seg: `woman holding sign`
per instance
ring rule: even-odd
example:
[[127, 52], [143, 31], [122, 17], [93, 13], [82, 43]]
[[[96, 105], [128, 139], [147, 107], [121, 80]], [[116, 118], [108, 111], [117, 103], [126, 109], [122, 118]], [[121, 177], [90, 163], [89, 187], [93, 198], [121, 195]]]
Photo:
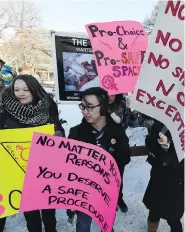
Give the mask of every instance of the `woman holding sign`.
[[170, 132], [163, 124], [159, 122], [155, 122], [151, 128], [151, 132], [146, 139], [146, 145], [149, 149], [150, 153], [149, 154], [148, 161], [152, 166], [151, 173], [151, 177], [144, 197], [143, 201], [145, 205], [149, 210], [148, 223], [148, 232], [155, 232], [157, 231], [160, 219], [161, 218], [165, 219], [171, 228], [171, 232], [183, 232], [182, 228], [181, 219], [183, 215], [184, 211], [184, 161], [179, 163]]
[[[70, 129], [69, 138], [95, 145], [101, 147], [111, 154], [117, 163], [119, 169], [121, 174], [123, 172], [122, 168], [130, 162], [130, 158], [129, 141], [124, 131], [110, 116], [108, 110], [108, 103], [109, 101], [107, 92], [99, 87], [94, 87], [96, 88], [91, 88], [81, 93], [82, 98], [82, 102], [79, 106], [82, 112], [83, 118], [82, 123]], [[91, 217], [81, 212], [77, 212], [77, 219], [76, 232], [90, 232], [91, 223], [92, 219]]]
[[[11, 86], [7, 89], [6, 89], [1, 97], [0, 120], [0, 129], [9, 129], [24, 128], [40, 126], [48, 124], [55, 124], [55, 130], [59, 135], [65, 136], [64, 130], [59, 122], [57, 105], [49, 96], [42, 87], [37, 80], [37, 79], [30, 75], [18, 75], [13, 81]], [[27, 212], [24, 213], [27, 223], [27, 227], [29, 232], [42, 232], [42, 220], [46, 231], [47, 232], [56, 232], [56, 225], [55, 210], [41, 210], [42, 218], [38, 209], [37, 211]], [[2, 227], [4, 227], [5, 219], [1, 220]]]

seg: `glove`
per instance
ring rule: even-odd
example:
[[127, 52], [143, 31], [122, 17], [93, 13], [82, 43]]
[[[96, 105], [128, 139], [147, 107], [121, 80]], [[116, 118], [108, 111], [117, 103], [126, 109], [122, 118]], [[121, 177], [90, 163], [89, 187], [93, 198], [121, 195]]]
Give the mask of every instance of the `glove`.
[[167, 151], [168, 150], [170, 146], [170, 142], [168, 140], [167, 136], [166, 136], [160, 132], [159, 135], [160, 139], [159, 137], [158, 142], [160, 144], [163, 149]]
[[119, 124], [121, 122], [121, 118], [119, 116], [118, 117], [114, 111], [111, 115], [112, 119], [117, 123]]

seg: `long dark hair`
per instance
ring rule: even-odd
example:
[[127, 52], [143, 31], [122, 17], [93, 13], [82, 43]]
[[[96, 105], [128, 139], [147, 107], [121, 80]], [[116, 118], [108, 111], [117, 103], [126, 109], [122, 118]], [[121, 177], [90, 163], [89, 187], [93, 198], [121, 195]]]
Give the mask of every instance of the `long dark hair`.
[[115, 102], [114, 100], [115, 105], [116, 105], [118, 106], [123, 105], [123, 98], [122, 94], [119, 94], [115, 95]]
[[109, 108], [113, 110], [114, 109], [115, 110], [116, 109], [125, 108], [125, 102], [123, 97], [122, 94], [117, 94], [116, 96], [115, 94], [115, 98], [114, 102], [110, 103], [109, 104]]
[[45, 91], [36, 78], [31, 75], [28, 75], [24, 74], [22, 75], [17, 75], [12, 82], [10, 87], [11, 89], [10, 94], [15, 97], [14, 90], [14, 85], [17, 79], [18, 80], [23, 80], [26, 84], [33, 97], [33, 101], [32, 104], [37, 104], [38, 101], [43, 99], [48, 100], [49, 103], [52, 103], [53, 100], [51, 98], [46, 91]]
[[109, 107], [109, 112], [110, 114], [115, 113], [121, 118], [121, 122], [124, 122], [125, 121], [125, 117], [126, 105], [123, 98], [122, 94], [117, 94], [116, 96], [115, 94], [115, 98], [114, 102], [110, 103], [109, 104], [108, 109]]

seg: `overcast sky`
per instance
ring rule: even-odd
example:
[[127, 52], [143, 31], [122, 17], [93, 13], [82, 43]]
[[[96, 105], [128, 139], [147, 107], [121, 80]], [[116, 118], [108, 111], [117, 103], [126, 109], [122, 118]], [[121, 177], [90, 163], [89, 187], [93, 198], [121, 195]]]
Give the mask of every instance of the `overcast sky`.
[[[120, 1], [112, 0], [85, 0], [81, 1], [77, 0], [39, 0], [32, 0], [40, 12], [40, 17], [42, 21], [42, 25], [45, 29], [58, 31], [73, 32], [85, 32], [85, 24], [96, 22], [101, 22], [129, 20], [134, 20], [138, 21], [143, 22], [146, 16], [150, 16], [155, 4], [159, 1], [155, 0], [147, 0], [143, 1], [137, 0], [134, 1], [130, 0], [118, 0]], [[2, 36], [2, 40], [6, 40], [11, 38], [11, 36], [15, 33], [13, 29], [9, 29], [4, 31]], [[6, 1], [0, 0], [1, 3]], [[26, 0], [24, 1], [30, 1]]]
[[43, 21], [43, 26], [49, 30], [62, 31], [66, 31], [85, 32], [85, 24], [93, 22], [104, 22], [108, 21], [129, 20], [134, 20], [142, 22], [147, 15], [150, 16], [153, 8], [157, 1], [138, 1], [140, 0], [133, 1], [119, 0], [121, 1], [111, 0], [104, 1], [98, 0], [85, 0], [81, 1], [77, 0], [69, 1], [71, 0], [64, 1], [60, 0], [56, 1], [47, 1], [43, 0], [39, 1], [34, 0], [35, 4], [38, 6], [41, 11], [41, 17]]

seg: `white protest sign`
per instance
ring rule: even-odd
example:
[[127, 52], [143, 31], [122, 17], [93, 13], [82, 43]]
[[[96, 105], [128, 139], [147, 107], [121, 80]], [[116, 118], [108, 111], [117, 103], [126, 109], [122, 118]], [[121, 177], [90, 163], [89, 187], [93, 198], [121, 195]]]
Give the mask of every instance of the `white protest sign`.
[[184, 88], [185, 84], [184, 79], [185, 75], [184, 66], [184, 32], [185, 10], [185, 5], [183, 1], [174, 1], [171, 0], [167, 1], [162, 1], [161, 3], [154, 30], [150, 40], [148, 49], [142, 66], [137, 84], [131, 102], [131, 107], [164, 123], [171, 132], [179, 161], [181, 161], [184, 157], [184, 127], [185, 129], [184, 120]]

